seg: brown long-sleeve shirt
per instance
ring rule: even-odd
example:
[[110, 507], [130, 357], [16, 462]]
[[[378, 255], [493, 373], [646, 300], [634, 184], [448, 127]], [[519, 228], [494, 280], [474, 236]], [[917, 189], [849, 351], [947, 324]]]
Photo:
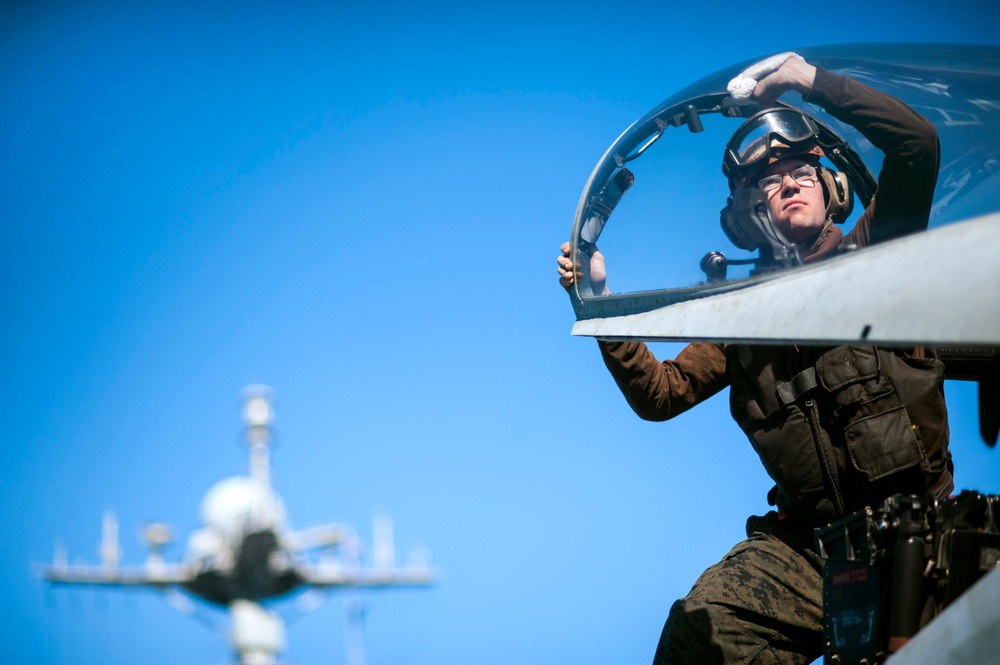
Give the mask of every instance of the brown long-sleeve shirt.
[[[807, 445], [800, 439], [810, 436], [792, 427], [782, 430], [796, 441], [774, 441], [771, 432], [785, 419], [805, 419], [804, 411], [793, 405], [762, 405], [760, 400], [769, 401], [778, 380], [788, 380], [817, 359], [821, 352], [811, 348], [805, 355], [795, 347], [755, 347], [740, 354], [717, 343], [691, 343], [675, 359], [660, 362], [642, 342], [603, 342], [598, 342], [606, 365], [633, 410], [643, 419], [661, 421], [676, 416], [732, 384], [731, 403], [733, 415], [751, 440], [777, 484], [778, 501], [806, 521], [816, 522], [834, 518], [859, 501], [870, 500], [871, 491], [859, 492], [853, 501], [850, 490], [840, 487], [852, 473], [846, 468], [860, 464], [839, 425], [833, 425], [844, 408], [829, 406], [838, 416], [819, 412], [816, 418], [823, 428], [839, 430], [813, 434], [822, 445]], [[835, 226], [805, 259], [818, 260], [833, 252], [843, 241], [860, 247], [926, 229], [939, 165], [940, 148], [934, 126], [902, 102], [853, 79], [817, 68], [813, 90], [806, 98], [840, 120], [855, 127], [885, 155], [876, 194], [846, 239]], [[932, 452], [919, 451], [924, 471], [934, 472], [927, 485], [950, 485], [950, 472], [942, 482], [941, 469], [949, 466], [946, 423], [923, 422], [942, 418], [945, 410], [937, 369], [913, 380], [906, 365], [899, 365], [906, 381], [938, 383], [920, 394], [921, 428], [935, 440], [923, 442]], [[822, 479], [817, 468], [795, 477], [781, 460], [795, 458], [796, 464], [827, 466]], [[752, 355], [768, 366], [762, 371], [747, 371]], [[757, 434], [761, 427], [769, 428], [768, 438]], [[910, 464], [899, 455], [899, 464]], [[882, 365], [893, 364], [886, 356]]]

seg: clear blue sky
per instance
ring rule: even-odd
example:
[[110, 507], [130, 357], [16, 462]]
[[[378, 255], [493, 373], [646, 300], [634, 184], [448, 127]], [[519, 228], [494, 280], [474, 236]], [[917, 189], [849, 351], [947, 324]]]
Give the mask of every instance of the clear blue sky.
[[[187, 2], [6, 2], [0, 10], [0, 224], [1, 377], [0, 561], [7, 581], [0, 608], [5, 663], [226, 663], [226, 643], [151, 593], [50, 590], [30, 572], [61, 537], [71, 558], [96, 562], [103, 509], [118, 510], [126, 563], [145, 556], [137, 531], [147, 519], [168, 521], [184, 539], [198, 525], [198, 504], [213, 482], [247, 470], [239, 415], [241, 387], [264, 382], [278, 390], [274, 479], [296, 528], [332, 521], [352, 523], [368, 541], [374, 512], [391, 512], [399, 547], [427, 546], [445, 578], [435, 590], [367, 593], [366, 650], [370, 663], [626, 663], [650, 661], [669, 604], [741, 537], [746, 515], [766, 510], [767, 478], [720, 395], [669, 424], [643, 423], [633, 415], [604, 369], [593, 340], [571, 338], [572, 310], [556, 279], [554, 260], [589, 172], [608, 145], [632, 121], [675, 90], [735, 62], [798, 46], [857, 41], [942, 41], [999, 44], [998, 12], [990, 2], [847, 2], [834, 3], [636, 3], [371, 5], [236, 3], [211, 9]], [[1000, 459], [977, 439], [974, 386], [948, 385], [958, 486], [1000, 492]], [[324, 607], [289, 626], [286, 662], [304, 665], [344, 661], [341, 601], [335, 594]]]

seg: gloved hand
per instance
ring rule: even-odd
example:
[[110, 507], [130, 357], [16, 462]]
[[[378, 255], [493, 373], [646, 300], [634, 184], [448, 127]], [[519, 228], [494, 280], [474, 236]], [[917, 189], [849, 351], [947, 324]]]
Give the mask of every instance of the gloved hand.
[[727, 88], [733, 99], [738, 104], [743, 105], [756, 103], [752, 96], [759, 81], [777, 70], [790, 58], [797, 58], [804, 63], [804, 58], [793, 52], [786, 52], [772, 56], [749, 67], [729, 82]]

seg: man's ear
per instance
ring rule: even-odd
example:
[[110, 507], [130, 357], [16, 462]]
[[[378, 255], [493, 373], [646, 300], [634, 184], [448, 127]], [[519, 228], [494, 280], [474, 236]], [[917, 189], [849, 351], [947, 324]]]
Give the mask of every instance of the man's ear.
[[854, 199], [849, 180], [844, 173], [820, 167], [816, 169], [823, 188], [826, 201], [826, 215], [835, 223], [843, 223], [850, 215], [853, 209]]

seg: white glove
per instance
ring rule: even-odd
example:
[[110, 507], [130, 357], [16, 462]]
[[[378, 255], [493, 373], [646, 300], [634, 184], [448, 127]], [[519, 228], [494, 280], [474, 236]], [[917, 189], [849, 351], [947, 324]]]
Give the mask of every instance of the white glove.
[[729, 82], [727, 89], [736, 103], [742, 105], [755, 103], [751, 97], [759, 80], [774, 72], [790, 58], [794, 57], [804, 61], [802, 57], [793, 52], [786, 52], [772, 56], [749, 67]]

